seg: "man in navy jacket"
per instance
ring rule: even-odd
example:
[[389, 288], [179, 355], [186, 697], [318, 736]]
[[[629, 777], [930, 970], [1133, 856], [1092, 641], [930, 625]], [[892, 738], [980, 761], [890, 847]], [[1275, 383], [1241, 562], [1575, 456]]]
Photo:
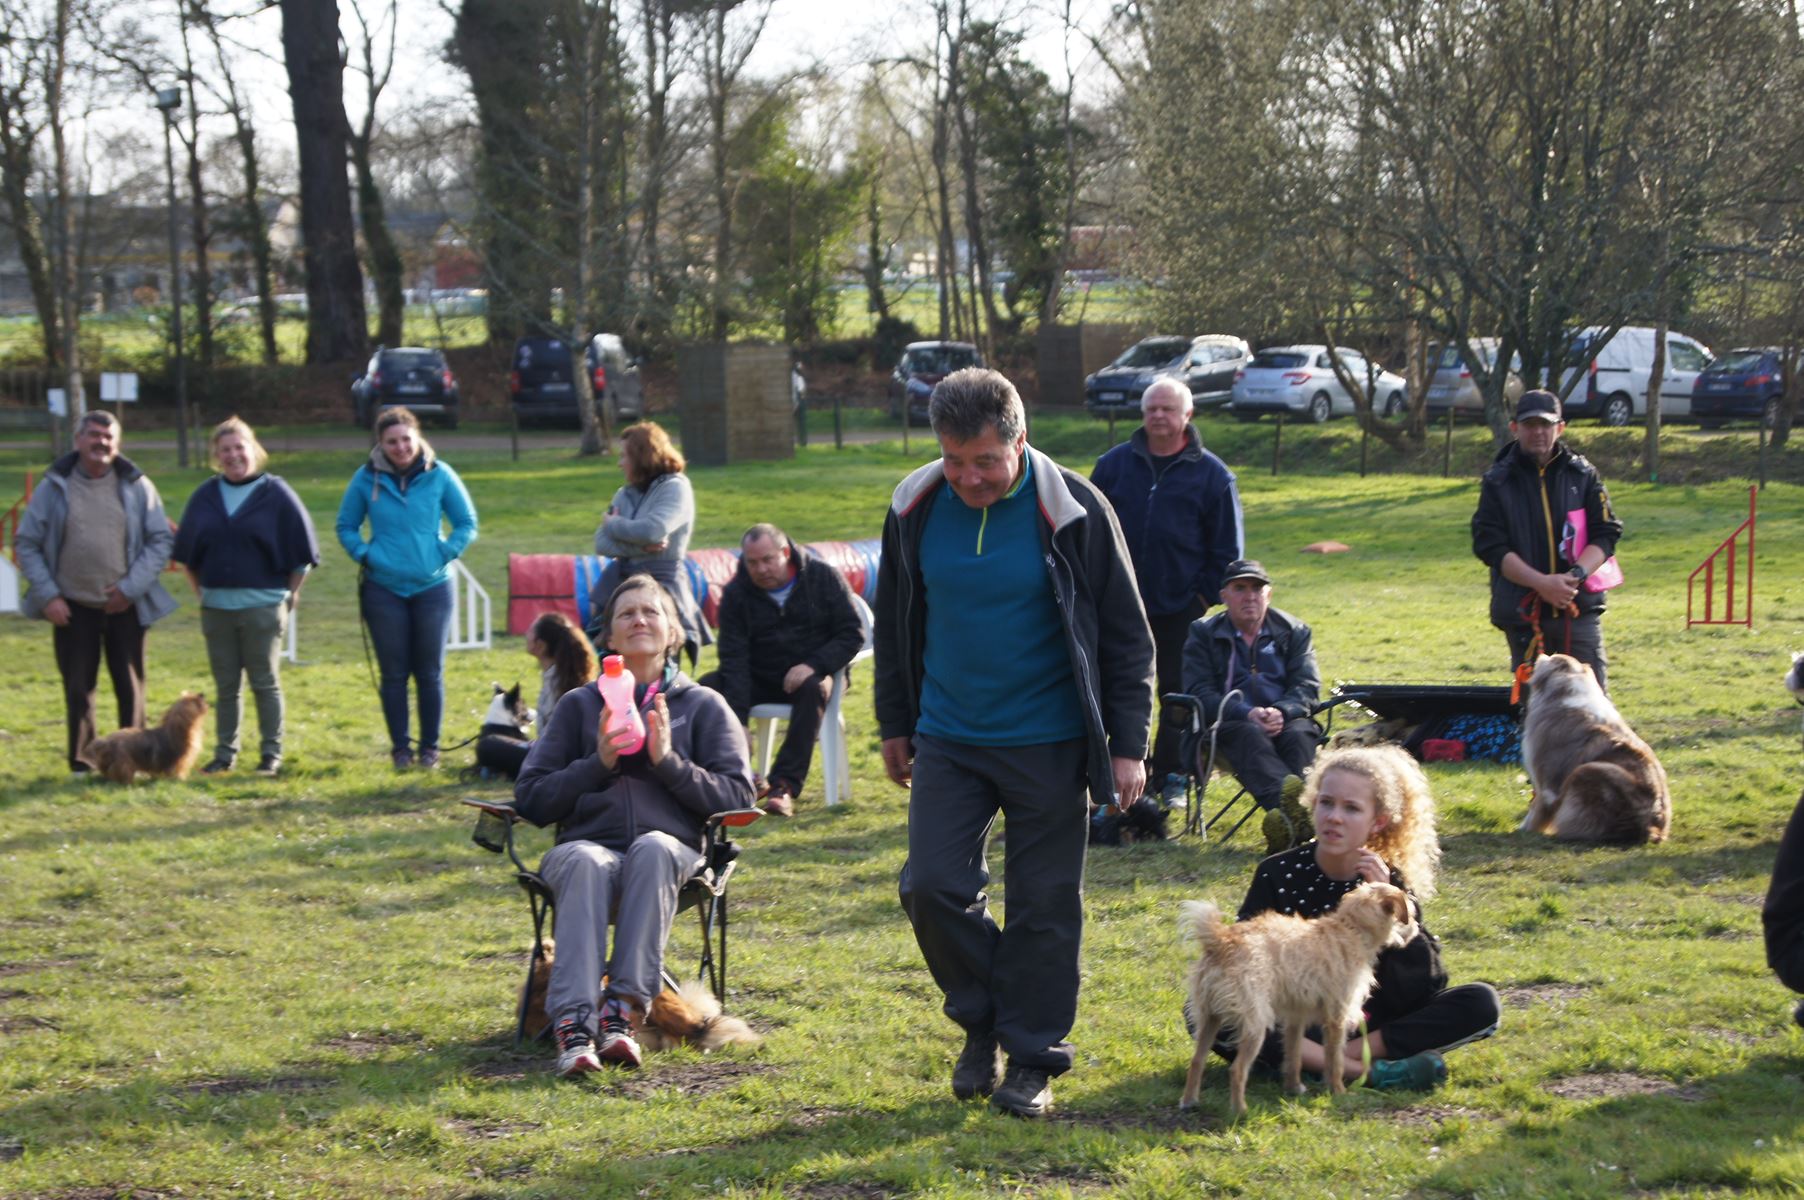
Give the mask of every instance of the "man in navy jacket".
[[[1140, 592], [1155, 642], [1157, 686], [1161, 695], [1182, 691], [1183, 648], [1190, 626], [1217, 602], [1226, 566], [1241, 556], [1245, 533], [1235, 476], [1218, 457], [1203, 448], [1200, 434], [1191, 423], [1192, 396], [1182, 380], [1163, 377], [1147, 388], [1142, 398], [1143, 424], [1125, 444], [1114, 447], [1098, 459], [1091, 480], [1114, 507], [1130, 552]], [[1180, 760], [1180, 722], [1162, 719], [1150, 758], [1149, 780], [1164, 784], [1167, 795], [1182, 795], [1185, 764]]]

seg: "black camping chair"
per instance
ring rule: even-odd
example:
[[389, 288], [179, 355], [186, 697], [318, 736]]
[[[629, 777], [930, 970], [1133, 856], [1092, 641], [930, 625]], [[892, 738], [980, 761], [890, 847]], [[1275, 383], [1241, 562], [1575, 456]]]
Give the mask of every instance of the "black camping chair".
[[[763, 815], [755, 808], [714, 814], [706, 820], [702, 867], [686, 882], [679, 894], [678, 913], [694, 909], [699, 913], [702, 946], [696, 977], [705, 979], [717, 1000], [725, 1004], [728, 957], [728, 928], [727, 887], [741, 850], [728, 831], [748, 825]], [[517, 1007], [515, 1045], [523, 1045], [546, 1037], [550, 1023], [528, 1038], [526, 1030], [534, 974], [545, 957], [545, 927], [555, 905], [553, 894], [541, 875], [524, 864], [515, 847], [514, 829], [522, 818], [511, 806], [467, 797], [462, 802], [480, 810], [471, 841], [486, 850], [507, 855], [515, 869], [515, 880], [526, 894], [534, 923], [534, 943]], [[666, 968], [662, 975], [665, 986], [675, 991], [677, 984]]]
[[[1200, 835], [1209, 840], [1226, 842], [1262, 807], [1248, 789], [1232, 776], [1237, 789], [1208, 820], [1204, 820], [1210, 783], [1214, 773], [1218, 752], [1218, 734], [1227, 701], [1242, 694], [1237, 688], [1224, 696], [1212, 722], [1208, 721], [1202, 700], [1187, 693], [1173, 693], [1162, 696], [1163, 703], [1186, 710], [1186, 723], [1180, 744], [1183, 760], [1192, 768], [1186, 780], [1186, 813], [1183, 831], [1185, 835]], [[1334, 708], [1352, 698], [1337, 695], [1313, 706], [1310, 713], [1312, 719], [1327, 711], [1328, 717], [1316, 745], [1325, 744], [1332, 730]], [[1245, 809], [1223, 833], [1217, 827], [1244, 801]], [[1289, 816], [1280, 809], [1271, 810], [1279, 812], [1288, 829], [1290, 843], [1295, 844], [1297, 831]]]

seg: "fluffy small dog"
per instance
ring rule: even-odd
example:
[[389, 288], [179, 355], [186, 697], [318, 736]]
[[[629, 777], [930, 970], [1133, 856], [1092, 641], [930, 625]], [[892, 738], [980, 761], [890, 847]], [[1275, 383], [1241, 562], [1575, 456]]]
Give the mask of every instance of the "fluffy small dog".
[[[646, 1051], [669, 1049], [683, 1043], [691, 1044], [704, 1054], [731, 1044], [758, 1046], [763, 1038], [739, 1018], [725, 1015], [713, 993], [700, 980], [690, 980], [673, 990], [667, 987], [653, 1000], [650, 1012], [636, 1033]], [[529, 1037], [537, 1037], [550, 1022], [544, 1006], [555, 950], [555, 941], [548, 937], [544, 942], [544, 955], [535, 966], [527, 985], [527, 1016], [524, 1032]]]
[[147, 728], [127, 728], [93, 741], [79, 757], [108, 779], [116, 784], [130, 784], [138, 774], [181, 780], [186, 778], [201, 751], [204, 734], [202, 723], [209, 709], [206, 699], [198, 693], [185, 693], [166, 711], [158, 726]]
[[[1283, 1078], [1290, 1093], [1302, 1094], [1301, 1057], [1306, 1028], [1320, 1025], [1326, 1062], [1337, 1065], [1342, 1058], [1347, 1030], [1374, 984], [1374, 961], [1383, 949], [1408, 944], [1418, 930], [1407, 894], [1391, 884], [1369, 883], [1347, 894], [1333, 911], [1313, 920], [1271, 911], [1239, 923], [1225, 923], [1214, 903], [1187, 900], [1182, 906], [1184, 928], [1201, 945], [1201, 953], [1189, 973], [1186, 1010], [1196, 1029], [1195, 1045], [1180, 1109], [1196, 1105], [1206, 1062], [1218, 1033], [1225, 1026], [1238, 1029], [1238, 1045], [1229, 1076], [1229, 1104], [1235, 1117], [1246, 1113], [1245, 1091], [1249, 1072], [1272, 1025], [1281, 1024], [1284, 1038]], [[1325, 1072], [1332, 1093], [1343, 1093], [1346, 1087], [1338, 1069]]]
[[1558, 654], [1540, 658], [1531, 678], [1529, 700], [1522, 735], [1522, 760], [1533, 787], [1533, 799], [1520, 827], [1522, 831], [1552, 831], [1559, 839], [1619, 845], [1664, 841], [1670, 829], [1671, 802], [1666, 775], [1654, 752], [1629, 726], [1598, 685], [1590, 668], [1570, 656]]

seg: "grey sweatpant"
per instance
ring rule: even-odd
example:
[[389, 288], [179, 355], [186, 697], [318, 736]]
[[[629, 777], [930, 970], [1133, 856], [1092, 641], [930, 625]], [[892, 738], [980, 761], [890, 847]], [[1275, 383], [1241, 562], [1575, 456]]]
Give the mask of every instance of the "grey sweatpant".
[[217, 733], [216, 760], [235, 761], [240, 749], [241, 681], [247, 676], [257, 709], [261, 756], [280, 759], [284, 748], [284, 703], [279, 680], [279, 663], [287, 616], [286, 603], [243, 609], [201, 608], [202, 629], [216, 691], [214, 703]]
[[[944, 1013], [969, 1033], [993, 1033], [1012, 1062], [1058, 1074], [1070, 1068], [1074, 1051], [1066, 1039], [1076, 1016], [1082, 924], [1082, 882], [1088, 834], [1087, 743], [1082, 739], [1042, 745], [993, 748], [916, 736], [908, 822], [908, 858], [900, 876], [900, 895], [928, 968], [945, 996]], [[1004, 868], [1006, 922], [1000, 929], [987, 910], [987, 839], [999, 810], [1007, 821]]]
[[[660, 831], [640, 835], [623, 854], [587, 840], [557, 844], [540, 863], [540, 872], [554, 894], [556, 950], [546, 996], [546, 1011], [554, 1023], [571, 1014], [594, 1035], [603, 974], [608, 975], [608, 993], [637, 1003], [644, 1010], [660, 989], [662, 956], [676, 912], [680, 889], [703, 865], [701, 852]], [[611, 921], [616, 927], [612, 955], [607, 954], [608, 928]]]

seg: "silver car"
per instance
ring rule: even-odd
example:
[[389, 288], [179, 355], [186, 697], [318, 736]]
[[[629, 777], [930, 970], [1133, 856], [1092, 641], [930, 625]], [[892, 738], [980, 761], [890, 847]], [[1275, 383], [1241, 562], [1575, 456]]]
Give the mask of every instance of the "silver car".
[[[1431, 374], [1424, 404], [1429, 415], [1443, 415], [1450, 409], [1459, 414], [1482, 416], [1484, 407], [1483, 397], [1459, 346], [1431, 344], [1428, 358]], [[1504, 394], [1507, 410], [1511, 413], [1525, 388], [1515, 368], [1519, 366], [1519, 358], [1515, 358], [1505, 379]], [[1473, 349], [1483, 358], [1487, 371], [1495, 368], [1499, 338], [1472, 338]]]
[[[1237, 376], [1232, 389], [1231, 410], [1238, 419], [1252, 421], [1269, 412], [1304, 417], [1318, 425], [1333, 417], [1355, 413], [1353, 398], [1341, 384], [1332, 367], [1328, 347], [1321, 345], [1296, 345], [1261, 349]], [[1384, 417], [1400, 415], [1407, 407], [1407, 385], [1403, 378], [1372, 363], [1356, 351], [1340, 347], [1337, 352], [1349, 376], [1363, 384], [1369, 379], [1374, 410]]]

